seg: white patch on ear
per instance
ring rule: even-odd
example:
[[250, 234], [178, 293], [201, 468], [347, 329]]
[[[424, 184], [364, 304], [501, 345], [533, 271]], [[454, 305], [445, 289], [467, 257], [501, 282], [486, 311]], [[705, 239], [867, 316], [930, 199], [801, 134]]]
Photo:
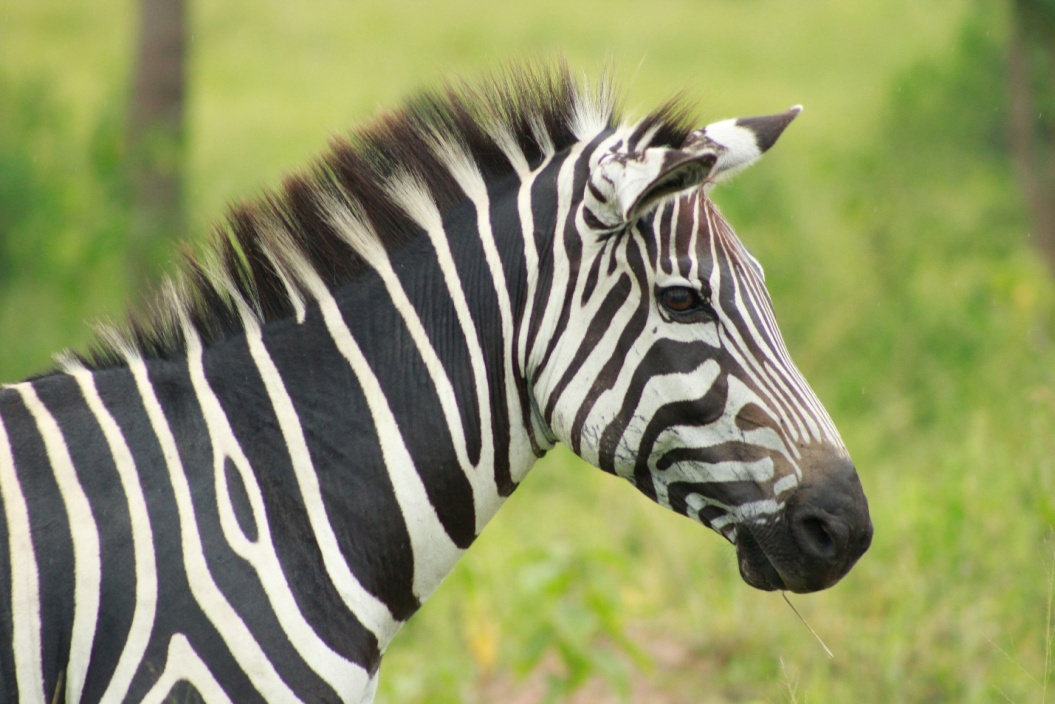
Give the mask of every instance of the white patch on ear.
[[703, 130], [703, 136], [723, 149], [718, 149], [718, 158], [709, 180], [712, 183], [724, 181], [749, 166], [763, 154], [759, 147], [756, 135], [753, 130], [737, 125], [737, 119], [729, 119], [707, 125]]
[[752, 164], [773, 145], [785, 128], [803, 110], [799, 104], [782, 113], [756, 117], [729, 119], [713, 123], [691, 134], [683, 148], [690, 151], [707, 148], [713, 149], [719, 155], [708, 181], [707, 187], [726, 180]]

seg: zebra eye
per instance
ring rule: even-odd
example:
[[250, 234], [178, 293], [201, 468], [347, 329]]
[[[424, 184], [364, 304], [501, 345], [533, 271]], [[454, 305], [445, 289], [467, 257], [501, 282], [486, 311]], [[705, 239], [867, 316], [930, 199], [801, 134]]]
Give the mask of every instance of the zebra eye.
[[684, 315], [703, 310], [706, 304], [700, 293], [692, 288], [684, 286], [676, 286], [663, 289], [660, 293], [660, 302], [666, 310], [676, 315]]

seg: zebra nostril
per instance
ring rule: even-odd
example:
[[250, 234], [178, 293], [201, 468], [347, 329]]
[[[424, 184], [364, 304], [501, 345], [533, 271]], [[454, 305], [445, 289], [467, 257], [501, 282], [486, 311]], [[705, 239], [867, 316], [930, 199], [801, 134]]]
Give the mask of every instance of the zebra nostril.
[[834, 459], [817, 451], [811, 462], [809, 477], [797, 490], [788, 507], [789, 533], [804, 560], [803, 569], [813, 571], [821, 584], [830, 585], [843, 575], [866, 550], [871, 542], [872, 529], [867, 502], [852, 463], [842, 457]]
[[807, 516], [799, 519], [796, 526], [797, 537], [801, 547], [806, 551], [817, 557], [828, 560], [835, 558], [839, 552], [839, 543], [830, 524], [820, 517], [816, 516]]

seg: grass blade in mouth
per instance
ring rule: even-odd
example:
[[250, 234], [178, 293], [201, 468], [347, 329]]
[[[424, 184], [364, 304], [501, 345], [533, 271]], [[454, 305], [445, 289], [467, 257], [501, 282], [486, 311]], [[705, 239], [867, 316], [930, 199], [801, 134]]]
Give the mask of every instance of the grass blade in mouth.
[[808, 623], [792, 603], [787, 596], [787, 592], [782, 590], [781, 593], [784, 600], [821, 646], [831, 660], [835, 657], [832, 652], [812, 627]]

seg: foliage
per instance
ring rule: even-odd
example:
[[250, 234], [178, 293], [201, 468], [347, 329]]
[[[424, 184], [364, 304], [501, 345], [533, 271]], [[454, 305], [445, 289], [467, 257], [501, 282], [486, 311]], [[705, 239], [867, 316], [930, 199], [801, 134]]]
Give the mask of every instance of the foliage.
[[[126, 233], [123, 182], [117, 122], [110, 112], [104, 112], [83, 142], [73, 139], [69, 124], [47, 81], [0, 76], [0, 182], [0, 322], [5, 330], [19, 330], [20, 344], [6, 346], [0, 365], [6, 379], [42, 370], [41, 354], [66, 337], [84, 341], [89, 331], [84, 321], [118, 308], [124, 291], [120, 268]], [[96, 271], [102, 277], [110, 276], [107, 287], [85, 290], [80, 282], [83, 270]]]
[[[63, 194], [47, 182], [46, 167], [38, 166], [41, 156], [39, 150], [47, 134], [56, 132], [58, 119], [55, 108], [41, 85], [14, 85], [8, 78], [0, 81], [0, 123], [6, 127], [0, 133], [0, 250], [0, 286], [9, 286], [17, 273], [31, 271], [39, 275], [43, 262], [28, 245], [33, 241], [32, 233], [36, 231], [49, 232], [57, 229], [56, 214], [63, 202]], [[59, 155], [52, 153], [44, 157], [51, 161], [57, 161]]]

